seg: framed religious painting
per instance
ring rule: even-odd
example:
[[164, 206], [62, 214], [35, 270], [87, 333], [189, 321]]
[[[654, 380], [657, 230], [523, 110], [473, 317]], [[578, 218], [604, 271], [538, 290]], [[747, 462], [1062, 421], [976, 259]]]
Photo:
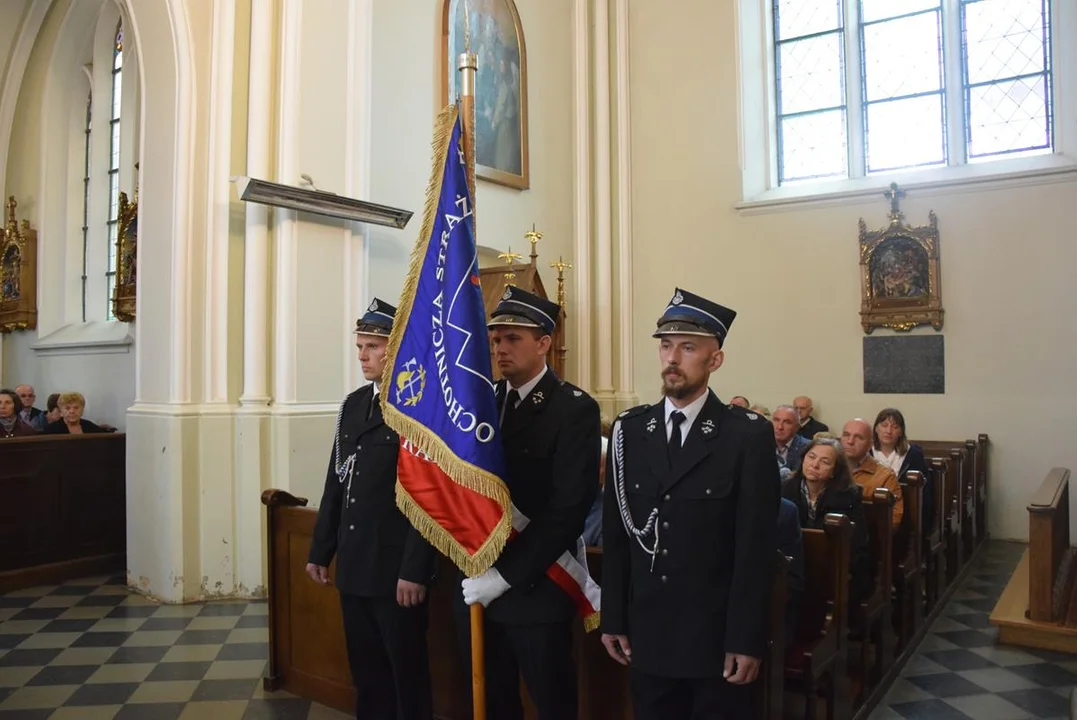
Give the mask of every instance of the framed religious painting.
[[528, 115], [526, 46], [520, 18], [513, 0], [443, 0], [441, 57], [443, 66], [442, 100], [444, 105], [457, 100], [459, 85], [458, 56], [464, 52], [469, 36], [471, 52], [478, 58], [475, 95], [475, 160], [477, 177], [518, 189], [529, 189]]
[[869, 231], [863, 218], [859, 222], [860, 271], [862, 292], [861, 321], [864, 332], [870, 334], [875, 328], [884, 327], [899, 331], [908, 331], [919, 325], [930, 325], [936, 330], [942, 330], [944, 311], [942, 307], [939, 268], [939, 238], [937, 218], [933, 211], [929, 213], [927, 226], [908, 226], [900, 209], [900, 199], [905, 194], [893, 183], [886, 196], [891, 202], [888, 226], [876, 231]]
[[6, 224], [0, 232], [0, 332], [7, 333], [16, 330], [36, 329], [37, 316], [36, 293], [37, 264], [36, 260], [37, 234], [25, 219], [20, 226], [16, 219], [16, 202], [13, 196], [8, 199]]

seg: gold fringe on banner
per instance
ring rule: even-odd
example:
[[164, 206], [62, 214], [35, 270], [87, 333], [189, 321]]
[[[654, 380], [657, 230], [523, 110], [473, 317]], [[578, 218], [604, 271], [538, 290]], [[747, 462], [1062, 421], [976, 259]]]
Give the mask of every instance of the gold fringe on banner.
[[[382, 392], [380, 398], [385, 423], [429, 458], [457, 484], [482, 496], [494, 500], [502, 509], [502, 515], [493, 531], [476, 553], [472, 554], [422, 508], [397, 481], [396, 488], [397, 506], [426, 540], [448, 557], [470, 578], [485, 572], [499, 556], [511, 532], [511, 503], [509, 491], [501, 479], [495, 475], [457, 457], [439, 436], [425, 426], [401, 412], [385, 400], [387, 392]], [[435, 124], [433, 144], [433, 166], [426, 194], [422, 226], [410, 258], [409, 270], [405, 280], [388, 345], [381, 387], [390, 389], [402, 335], [409, 322], [420, 276], [437, 216], [447, 155], [458, 112], [456, 105], [449, 105], [438, 114]]]

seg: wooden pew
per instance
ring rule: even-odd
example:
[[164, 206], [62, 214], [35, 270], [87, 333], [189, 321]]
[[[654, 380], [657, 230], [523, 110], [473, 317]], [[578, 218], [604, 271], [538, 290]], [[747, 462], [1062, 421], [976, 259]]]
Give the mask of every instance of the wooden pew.
[[951, 486], [949, 480], [944, 497], [952, 511], [947, 513], [950, 519], [949, 531], [956, 534], [955, 542], [952, 546], [947, 538], [948, 565], [947, 572], [947, 581], [952, 583], [975, 549], [975, 528], [977, 524], [975, 496], [976, 481], [974, 463], [975, 441], [916, 441], [922, 448], [927, 458], [948, 458], [955, 474]]
[[794, 645], [786, 651], [785, 676], [787, 689], [797, 690], [805, 696], [807, 705], [806, 717], [813, 717], [817, 698], [822, 697], [828, 704], [827, 720], [844, 720], [851, 716], [851, 700], [846, 669], [849, 609], [848, 600], [852, 522], [845, 515], [827, 514], [824, 530], [807, 529], [802, 531], [805, 563], [805, 591]]
[[0, 440], [3, 460], [0, 464], [0, 568], [0, 593], [92, 575], [124, 572], [126, 565], [126, 513], [125, 436], [119, 433], [63, 436], [40, 436]]
[[923, 622], [923, 592], [922, 546], [925, 533], [922, 525], [923, 515], [923, 477], [919, 471], [910, 471], [901, 485], [904, 504], [904, 515], [901, 527], [894, 541], [894, 604], [893, 613], [896, 636], [896, 653], [904, 649]]
[[1056, 622], [1063, 620], [1065, 609], [1062, 605], [1069, 600], [1073, 551], [1070, 546], [1070, 510], [1068, 486], [1069, 470], [1055, 467], [1046, 477], [1028, 507], [1029, 517], [1029, 558], [1030, 562], [1028, 616], [1030, 620], [1038, 622]]
[[977, 526], [976, 530], [978, 542], [985, 540], [987, 536], [988, 475], [987, 462], [987, 453], [989, 442], [988, 434], [980, 434], [977, 439], [974, 461], [975, 471], [975, 495]]
[[1077, 652], [1077, 602], [1074, 596], [1077, 556], [1070, 544], [1069, 469], [1054, 467], [1041, 483], [1028, 507], [1029, 517], [1029, 545], [990, 617], [991, 623], [999, 627], [999, 642], [1071, 653]]
[[[850, 623], [855, 632], [859, 632], [861, 645], [859, 664], [853, 676], [857, 689], [857, 705], [862, 703], [882, 678], [886, 668], [893, 659], [895, 643], [891, 615], [891, 587], [893, 579], [892, 546], [892, 521], [893, 509], [896, 499], [887, 488], [877, 488], [863, 504], [864, 512], [867, 521], [870, 546], [877, 563], [875, 589], [871, 597], [851, 609]], [[872, 645], [875, 651], [872, 663]]]
[[925, 614], [930, 614], [946, 589], [946, 542], [947, 514], [944, 502], [946, 477], [949, 471], [947, 460], [932, 457], [929, 462], [933, 477], [932, 488], [935, 512], [932, 526], [925, 535]]

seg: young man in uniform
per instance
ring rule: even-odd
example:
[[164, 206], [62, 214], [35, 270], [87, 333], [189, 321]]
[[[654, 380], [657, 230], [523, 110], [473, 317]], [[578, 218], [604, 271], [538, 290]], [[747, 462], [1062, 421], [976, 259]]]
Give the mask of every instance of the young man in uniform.
[[636, 720], [696, 718], [740, 720], [753, 717], [748, 685], [756, 679], [766, 640], [766, 623], [776, 544], [779, 480], [773, 426], [758, 414], [722, 403], [707, 385], [724, 360], [723, 344], [736, 313], [679, 288], [657, 324], [664, 400], [622, 413], [614, 427], [606, 473], [602, 615], [602, 641], [612, 658], [628, 666]]
[[[505, 477], [513, 505], [531, 522], [507, 544], [501, 556], [485, 574], [462, 581], [464, 603], [485, 605], [485, 667], [488, 717], [494, 720], [520, 720], [523, 716], [518, 684], [521, 674], [541, 720], [563, 720], [577, 716], [577, 683], [571, 648], [571, 627], [576, 610], [568, 595], [545, 574], [566, 550], [573, 554], [598, 488], [601, 420], [598, 404], [581, 390], [559, 379], [546, 363], [560, 306], [511, 285], [492, 314], [489, 328], [496, 366], [504, 378], [496, 386], [507, 472]], [[470, 663], [468, 623], [462, 619], [458, 624], [462, 648]]]
[[337, 561], [335, 580], [340, 596], [349, 663], [358, 695], [356, 718], [363, 720], [430, 720], [433, 714], [426, 638], [428, 588], [435, 571], [436, 553], [395, 506], [395, 489], [399, 436], [383, 423], [378, 394], [395, 307], [375, 298], [365, 315], [357, 321], [355, 332], [362, 372], [369, 384], [351, 393], [342, 404], [338, 417], [336, 434], [306, 571], [316, 583], [330, 585], [328, 567], [335, 554]]

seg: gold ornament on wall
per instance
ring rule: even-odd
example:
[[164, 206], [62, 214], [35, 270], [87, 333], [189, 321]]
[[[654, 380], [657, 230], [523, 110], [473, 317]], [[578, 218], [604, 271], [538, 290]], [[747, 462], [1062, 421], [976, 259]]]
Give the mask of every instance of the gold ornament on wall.
[[944, 311], [942, 307], [939, 268], [939, 238], [937, 218], [933, 210], [928, 213], [928, 226], [907, 226], [899, 202], [906, 194], [893, 182], [884, 196], [890, 201], [889, 224], [881, 230], [869, 232], [863, 219], [859, 219], [859, 245], [862, 294], [861, 321], [864, 332], [869, 335], [877, 326], [904, 332], [923, 324], [929, 324], [936, 330], [942, 330]]
[[136, 315], [138, 223], [138, 207], [137, 194], [134, 202], [130, 202], [125, 192], [121, 191], [119, 195], [117, 244], [115, 275], [115, 282], [112, 300], [113, 314], [117, 320], [124, 322], [134, 322]]
[[16, 330], [35, 329], [37, 316], [36, 295], [36, 254], [37, 234], [24, 219], [20, 227], [16, 219], [16, 200], [12, 195], [7, 202], [7, 221], [0, 235], [0, 332], [6, 333]]

